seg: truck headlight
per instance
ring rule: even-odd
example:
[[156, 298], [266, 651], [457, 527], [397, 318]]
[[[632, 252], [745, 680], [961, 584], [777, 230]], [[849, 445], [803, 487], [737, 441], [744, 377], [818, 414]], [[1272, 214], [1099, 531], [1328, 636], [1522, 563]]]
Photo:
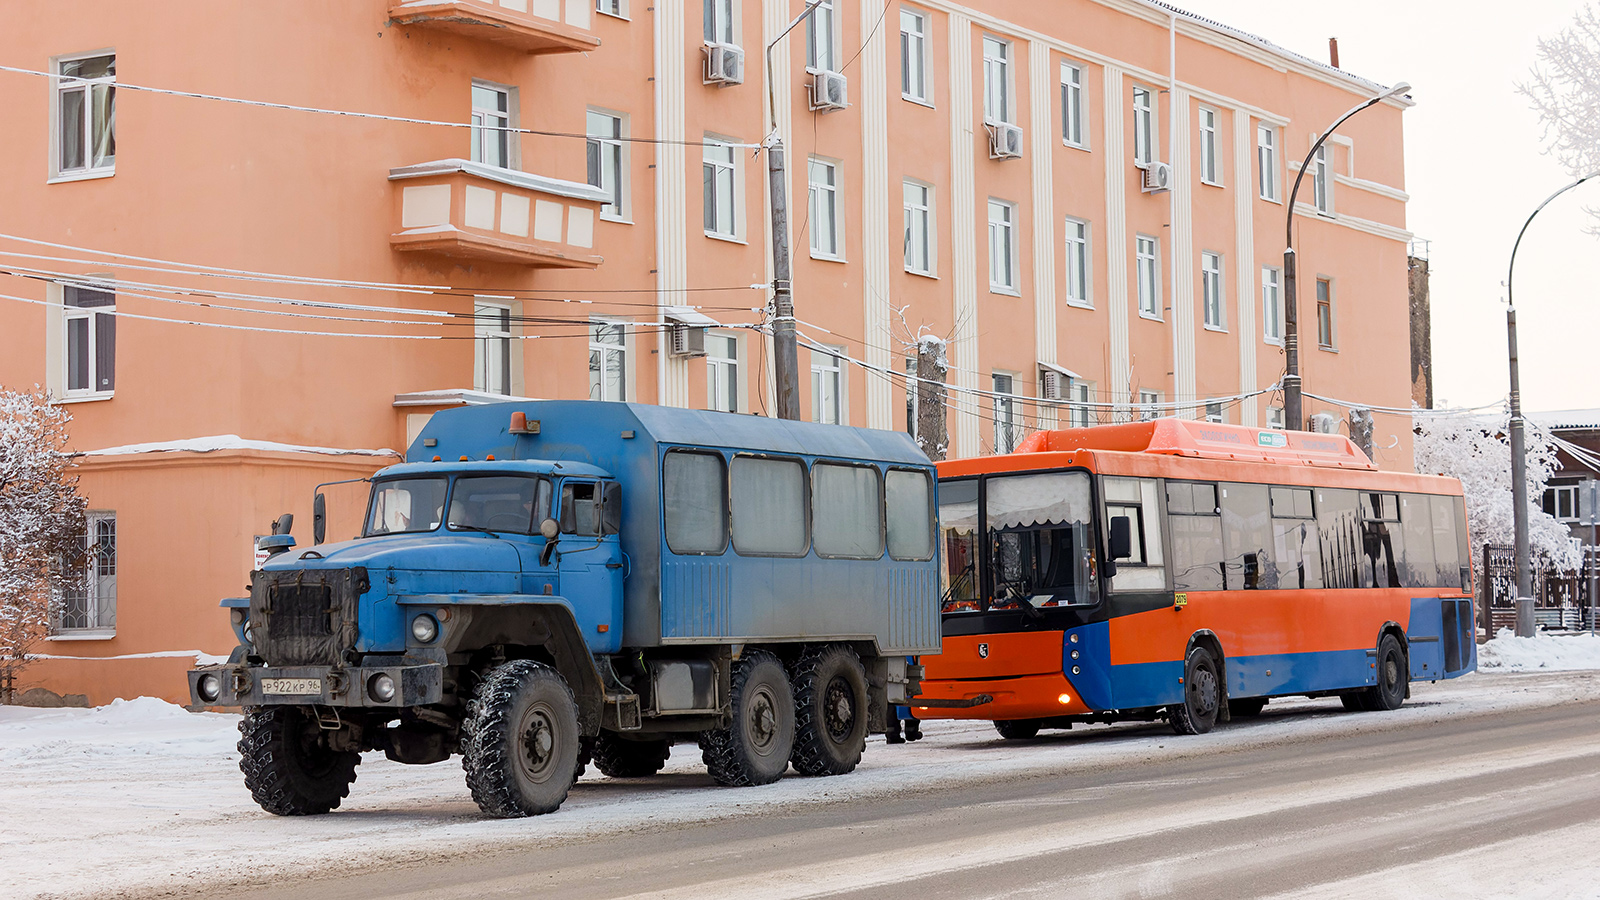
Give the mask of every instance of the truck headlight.
[[416, 641], [424, 644], [432, 642], [438, 636], [439, 628], [437, 621], [429, 614], [420, 614], [413, 619], [411, 625], [411, 634]]
[[217, 675], [212, 673], [204, 673], [197, 680], [196, 687], [199, 698], [206, 702], [214, 702], [220, 697], [221, 683]]
[[369, 695], [374, 701], [386, 703], [393, 700], [396, 691], [393, 678], [385, 673], [379, 673], [374, 675], [368, 680], [367, 689]]

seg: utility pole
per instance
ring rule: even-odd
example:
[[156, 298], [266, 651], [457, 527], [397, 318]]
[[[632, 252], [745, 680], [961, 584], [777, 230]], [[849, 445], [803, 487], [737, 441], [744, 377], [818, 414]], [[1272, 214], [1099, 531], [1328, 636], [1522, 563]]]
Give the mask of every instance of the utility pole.
[[1508, 305], [1507, 314], [1508, 344], [1510, 375], [1510, 412], [1509, 433], [1512, 468], [1512, 486], [1514, 513], [1514, 537], [1517, 592], [1515, 602], [1517, 637], [1533, 637], [1535, 633], [1530, 556], [1524, 419], [1521, 412], [1517, 333], [1515, 308]]

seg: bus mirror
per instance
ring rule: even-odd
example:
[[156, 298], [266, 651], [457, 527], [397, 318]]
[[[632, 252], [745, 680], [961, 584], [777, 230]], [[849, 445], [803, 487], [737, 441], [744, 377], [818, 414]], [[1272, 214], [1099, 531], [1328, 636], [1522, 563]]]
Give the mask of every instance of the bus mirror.
[[1132, 556], [1131, 522], [1129, 517], [1124, 515], [1111, 518], [1110, 525], [1109, 555], [1112, 560], [1126, 559]]
[[313, 504], [313, 543], [319, 545], [324, 542], [326, 534], [326, 507], [325, 494], [318, 492], [314, 495]]

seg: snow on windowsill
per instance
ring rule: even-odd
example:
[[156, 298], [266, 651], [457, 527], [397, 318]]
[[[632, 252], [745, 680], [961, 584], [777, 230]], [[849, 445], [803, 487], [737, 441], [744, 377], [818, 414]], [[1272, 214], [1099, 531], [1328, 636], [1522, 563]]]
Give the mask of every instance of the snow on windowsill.
[[180, 440], [131, 444], [83, 452], [79, 455], [87, 457], [103, 457], [162, 452], [187, 452], [204, 453], [228, 450], [251, 450], [328, 455], [342, 455], [400, 457], [400, 453], [391, 449], [349, 449], [296, 445], [271, 441], [245, 439], [237, 435], [226, 434]]

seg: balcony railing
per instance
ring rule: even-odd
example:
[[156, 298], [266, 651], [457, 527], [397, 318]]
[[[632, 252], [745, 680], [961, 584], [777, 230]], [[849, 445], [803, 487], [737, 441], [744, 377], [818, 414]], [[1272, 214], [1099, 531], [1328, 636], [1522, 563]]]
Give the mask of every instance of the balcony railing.
[[597, 187], [491, 166], [462, 159], [448, 159], [392, 169], [388, 178], [397, 184], [396, 201], [400, 230], [390, 236], [391, 246], [398, 250], [438, 254], [449, 257], [489, 260], [539, 267], [595, 268], [603, 259], [594, 252], [595, 221], [607, 195]]
[[431, 28], [475, 39], [496, 42], [531, 53], [579, 52], [597, 48], [600, 42], [590, 31], [594, 0], [408, 0], [390, 3], [390, 20], [397, 24]]

